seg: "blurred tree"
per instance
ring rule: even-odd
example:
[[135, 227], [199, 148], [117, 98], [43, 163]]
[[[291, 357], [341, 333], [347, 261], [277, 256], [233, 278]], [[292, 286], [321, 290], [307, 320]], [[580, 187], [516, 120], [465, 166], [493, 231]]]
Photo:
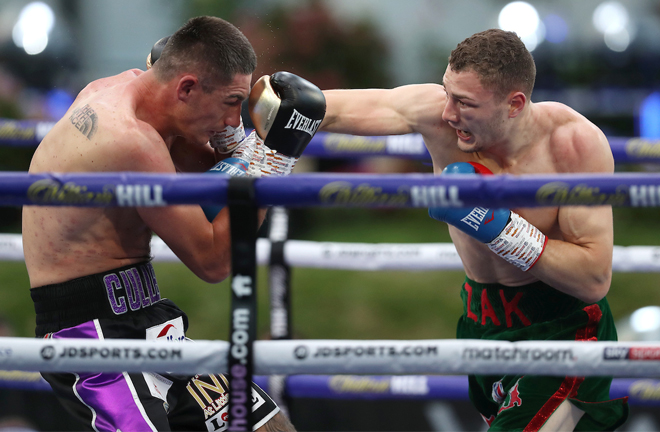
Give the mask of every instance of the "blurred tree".
[[264, 18], [242, 22], [238, 21], [242, 29], [255, 46], [260, 62], [256, 76], [279, 70], [287, 70], [305, 77], [323, 89], [339, 88], [386, 87], [390, 84], [387, 68], [388, 50], [383, 38], [379, 35], [374, 24], [366, 20], [351, 23], [338, 21], [330, 12], [325, 4], [317, 0], [294, 9], [279, 5], [270, 10]]
[[226, 0], [222, 1], [212, 0], [191, 0], [187, 3], [191, 17], [204, 15], [215, 16], [222, 18], [233, 23], [235, 17], [235, 13], [238, 8], [247, 2], [244, 0]]
[[280, 70], [285, 70], [299, 75], [313, 82], [322, 89], [339, 88], [387, 87], [391, 84], [387, 65], [389, 54], [385, 40], [378, 32], [375, 24], [367, 20], [352, 22], [340, 21], [334, 17], [324, 2], [317, 0], [292, 6], [280, 3], [246, 2], [231, 1], [219, 2], [196, 0], [191, 3], [191, 13], [200, 15], [204, 14], [219, 16], [232, 22], [246, 35], [254, 47], [258, 57], [258, 67], [254, 74], [254, 78]]

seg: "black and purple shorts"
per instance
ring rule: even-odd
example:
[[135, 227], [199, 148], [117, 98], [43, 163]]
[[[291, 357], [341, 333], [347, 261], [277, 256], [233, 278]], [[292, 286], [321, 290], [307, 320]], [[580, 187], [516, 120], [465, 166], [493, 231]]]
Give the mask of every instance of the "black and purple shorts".
[[[66, 409], [81, 422], [81, 427], [96, 431], [222, 431], [227, 429], [228, 383], [224, 375], [183, 375], [148, 373], [73, 373], [42, 373]], [[48, 338], [133, 339], [186, 341], [187, 315], [169, 300], [161, 297], [151, 263], [140, 263], [62, 283], [30, 289], [37, 316], [36, 336]], [[260, 427], [279, 412], [279, 408], [264, 391], [254, 384], [252, 390], [254, 430]]]

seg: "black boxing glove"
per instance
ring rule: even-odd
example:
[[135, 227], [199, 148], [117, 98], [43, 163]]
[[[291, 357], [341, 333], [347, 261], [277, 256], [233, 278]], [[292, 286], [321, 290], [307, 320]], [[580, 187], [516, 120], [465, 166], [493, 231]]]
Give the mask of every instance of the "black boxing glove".
[[296, 75], [286, 72], [277, 72], [271, 76], [266, 75], [260, 78], [253, 87], [249, 99], [249, 112], [258, 134], [264, 140], [264, 144], [273, 150], [288, 156], [299, 157], [319, 127], [324, 117], [326, 108], [325, 98], [321, 90], [310, 82]]
[[290, 173], [298, 159], [318, 129], [324, 117], [326, 108], [325, 98], [322, 92], [317, 86], [298, 76], [287, 72], [278, 72], [270, 76], [263, 76], [256, 82], [251, 91], [249, 99], [249, 112], [257, 134], [256, 140], [245, 140], [245, 144], [241, 144], [233, 154], [233, 158], [240, 158], [249, 162], [248, 175], [258, 177], [269, 175], [286, 175]]
[[153, 65], [160, 57], [165, 46], [170, 37], [171, 36], [166, 36], [157, 41], [153, 46], [147, 58], [146, 63], [147, 69], [150, 69]]

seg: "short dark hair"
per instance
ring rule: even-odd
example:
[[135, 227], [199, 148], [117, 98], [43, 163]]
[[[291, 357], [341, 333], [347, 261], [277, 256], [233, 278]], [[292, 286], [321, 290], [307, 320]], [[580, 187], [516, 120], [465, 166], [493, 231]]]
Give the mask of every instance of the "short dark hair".
[[202, 89], [207, 92], [212, 92], [219, 85], [228, 84], [237, 73], [245, 75], [253, 73], [257, 64], [257, 58], [253, 48], [243, 33], [230, 23], [218, 17], [202, 16], [191, 19], [169, 38], [158, 61], [154, 63], [154, 71], [159, 79], [166, 81], [182, 72], [191, 70], [199, 74]]
[[456, 72], [473, 70], [479, 77], [482, 85], [487, 89], [496, 93], [501, 98], [505, 98], [511, 91], [521, 91], [530, 99], [534, 85], [536, 73], [536, 67], [532, 56], [516, 33], [497, 29], [490, 29], [473, 35], [461, 42], [451, 53], [449, 59], [449, 67]]

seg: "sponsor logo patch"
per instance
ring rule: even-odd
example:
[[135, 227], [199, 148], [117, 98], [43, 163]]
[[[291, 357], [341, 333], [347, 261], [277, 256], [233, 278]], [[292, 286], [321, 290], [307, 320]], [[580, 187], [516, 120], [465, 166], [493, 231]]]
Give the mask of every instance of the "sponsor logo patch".
[[660, 360], [660, 347], [606, 347], [603, 352], [603, 360], [622, 360], [645, 361], [656, 361]]
[[151, 327], [146, 330], [146, 340], [156, 340], [179, 341], [185, 341], [184, 326], [182, 317], [178, 317], [164, 323]]

